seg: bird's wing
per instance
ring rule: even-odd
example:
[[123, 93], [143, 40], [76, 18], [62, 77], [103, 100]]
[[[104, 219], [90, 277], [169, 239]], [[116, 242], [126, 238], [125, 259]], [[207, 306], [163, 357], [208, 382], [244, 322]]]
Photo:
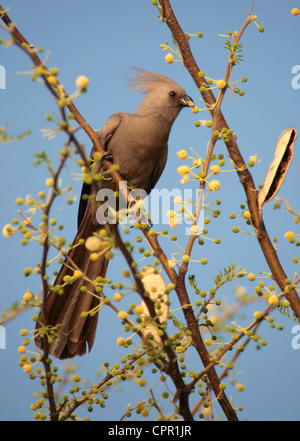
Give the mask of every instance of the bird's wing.
[[[98, 135], [99, 140], [102, 147], [107, 152], [107, 147], [111, 139], [118, 128], [122, 120], [122, 113], [116, 113], [109, 117], [109, 118], [101, 130]], [[88, 199], [82, 199], [82, 195], [89, 195], [91, 190], [91, 185], [84, 183], [82, 187], [78, 212], [78, 228], [79, 228], [84, 217], [88, 202]], [[96, 150], [94, 145], [91, 151], [91, 156]]]
[[168, 149], [166, 148], [163, 153], [157, 161], [154, 168], [151, 178], [151, 187], [148, 191], [148, 194], [154, 188], [162, 173], [165, 167], [167, 160], [168, 153]]

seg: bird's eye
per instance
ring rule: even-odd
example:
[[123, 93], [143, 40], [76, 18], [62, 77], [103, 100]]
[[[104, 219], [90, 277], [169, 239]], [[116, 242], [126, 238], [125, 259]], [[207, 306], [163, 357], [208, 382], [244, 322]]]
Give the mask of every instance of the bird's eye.
[[172, 91], [168, 94], [172, 97], [175, 97], [176, 96], [176, 92], [174, 91]]

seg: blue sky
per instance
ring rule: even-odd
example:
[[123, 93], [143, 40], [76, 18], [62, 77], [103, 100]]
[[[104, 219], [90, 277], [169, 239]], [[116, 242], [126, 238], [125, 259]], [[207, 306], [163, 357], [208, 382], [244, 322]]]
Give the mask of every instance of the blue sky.
[[[134, 65], [168, 76], [180, 84], [193, 99], [197, 107], [203, 107], [198, 90], [181, 63], [166, 64], [159, 44], [172, 41], [169, 29], [157, 17], [157, 11], [148, 0], [98, 2], [94, 0], [84, 3], [74, 0], [43, 2], [33, 1], [1, 1], [3, 8], [11, 7], [9, 15], [29, 42], [44, 49], [47, 67], [59, 66], [59, 79], [69, 94], [75, 91], [75, 77], [84, 74], [90, 79], [88, 93], [76, 98], [76, 106], [94, 129], [100, 129], [110, 115], [118, 111], [134, 112], [142, 98], [127, 85]], [[287, 126], [299, 130], [299, 108], [300, 90], [292, 87], [293, 67], [300, 65], [299, 44], [299, 17], [291, 16], [291, 9], [300, 5], [290, 0], [272, 2], [257, 0], [252, 11], [264, 24], [265, 32], [259, 33], [254, 23], [248, 27], [242, 39], [244, 60], [233, 72], [233, 81], [247, 75], [248, 83], [241, 83], [245, 93], [244, 97], [226, 95], [222, 110], [228, 123], [237, 135], [239, 147], [246, 161], [255, 153], [261, 161], [251, 170], [257, 186], [263, 182], [266, 170], [273, 157], [275, 145], [279, 135]], [[33, 154], [44, 149], [55, 163], [65, 137], [59, 136], [51, 141], [43, 137], [39, 129], [52, 127], [45, 119], [45, 113], [58, 113], [54, 102], [44, 87], [20, 73], [31, 70], [31, 61], [16, 47], [5, 49], [0, 45], [0, 64], [6, 69], [6, 89], [0, 89], [0, 126], [8, 125], [8, 133], [14, 136], [31, 128], [32, 134], [20, 142], [2, 144], [0, 150], [0, 222], [1, 228], [17, 216], [15, 199], [30, 194], [34, 196], [45, 187], [46, 170], [43, 166], [33, 168]], [[274, 312], [275, 322], [284, 326], [282, 333], [263, 325], [259, 331], [269, 344], [259, 352], [252, 347], [244, 353], [235, 369], [242, 373], [238, 381], [244, 383], [246, 389], [242, 394], [229, 387], [228, 396], [233, 395], [235, 404], [245, 407], [240, 419], [259, 420], [300, 420], [298, 398], [300, 389], [298, 380], [300, 352], [291, 347], [293, 322]], [[197, 272], [201, 289], [210, 289], [216, 273], [233, 262], [257, 274], [268, 269], [255, 238], [241, 234], [234, 235], [231, 230], [239, 221], [229, 221], [228, 216], [231, 211], [240, 214], [239, 206], [245, 202], [245, 196], [235, 173], [224, 173], [220, 175], [221, 187], [217, 197], [222, 200], [221, 215], [209, 225], [209, 236], [222, 238], [221, 246], [208, 243], [203, 247], [195, 247], [192, 257], [196, 260], [205, 256], [208, 260], [206, 267], [191, 266], [191, 272]], [[192, 33], [203, 32], [203, 39], [193, 38], [190, 45], [199, 66], [210, 78], [221, 79], [225, 72], [228, 55], [224, 48], [224, 38], [218, 35], [240, 29], [250, 9], [251, 1], [228, 0], [226, 8], [221, 0], [212, 0], [207, 7], [195, 0], [171, 1], [177, 17], [185, 32]], [[28, 313], [17, 318], [6, 326], [6, 350], [0, 350], [0, 395], [5, 398], [0, 406], [0, 420], [27, 420], [33, 418], [29, 405], [34, 401], [33, 392], [37, 385], [30, 381], [18, 365], [19, 329], [33, 326]], [[23, 277], [23, 267], [34, 266], [39, 259], [39, 248], [31, 245], [21, 247], [17, 235], [9, 240], [0, 236], [1, 285], [0, 307], [9, 306], [29, 289], [37, 294], [40, 280]], [[176, 167], [183, 164], [176, 155], [177, 150], [190, 147], [204, 154], [210, 134], [209, 129], [193, 127], [195, 119], [209, 119], [207, 111], [196, 116], [185, 108], [176, 121], [169, 140], [169, 160], [157, 188], [180, 188]], [[108, 309], [101, 316], [95, 346], [90, 355], [78, 360], [80, 374], [87, 379], [95, 378], [95, 373], [108, 358], [111, 363], [117, 362], [122, 354], [111, 351], [111, 345], [122, 330], [117, 324], [112, 330], [110, 325], [115, 318]], [[298, 251], [283, 236], [287, 230], [298, 231], [292, 217], [282, 209], [275, 211], [271, 202], [264, 208], [264, 219], [271, 238], [278, 236], [278, 252], [286, 272], [292, 280], [299, 267], [291, 261]], [[105, 409], [91, 415], [94, 419], [109, 420], [121, 417], [128, 402], [128, 390], [133, 403], [143, 398], [143, 393], [131, 384], [124, 387], [124, 393], [114, 392]], [[292, 165], [278, 196], [286, 198], [299, 213], [299, 149], [296, 141]], [[77, 203], [70, 207], [61, 202], [54, 207], [53, 216], [65, 225], [65, 234], [70, 242], [76, 231]], [[219, 295], [224, 303], [234, 301], [233, 288], [239, 284], [245, 286], [249, 295], [255, 286], [243, 280], [227, 286]], [[266, 307], [256, 304], [243, 310], [247, 318], [243, 323], [249, 323], [253, 310]], [[108, 273], [122, 279], [117, 274], [124, 263], [117, 260]], [[91, 141], [80, 131], [78, 137], [89, 153]], [[168, 254], [177, 251], [168, 241], [162, 241]], [[226, 154], [224, 145], [218, 142], [215, 152]], [[80, 181], [74, 180], [74, 193], [80, 193]], [[191, 363], [198, 361], [191, 350]], [[6, 33], [0, 28], [0, 37], [6, 39]], [[79, 171], [71, 165], [69, 171]]]

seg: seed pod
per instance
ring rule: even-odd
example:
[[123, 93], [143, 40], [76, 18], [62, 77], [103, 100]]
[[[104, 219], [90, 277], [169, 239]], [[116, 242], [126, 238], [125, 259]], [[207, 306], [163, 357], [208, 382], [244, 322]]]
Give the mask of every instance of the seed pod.
[[[142, 280], [145, 289], [150, 295], [152, 301], [160, 303], [159, 309], [161, 312], [159, 319], [160, 323], [166, 321], [168, 313], [169, 308], [165, 302], [168, 300], [168, 296], [165, 291], [167, 287], [165, 282], [161, 274], [154, 272], [155, 268], [149, 265], [150, 266], [145, 266], [142, 270], [143, 277]], [[154, 347], [160, 342], [160, 338], [158, 334], [158, 328], [150, 319], [149, 324], [147, 324], [141, 331], [144, 336], [146, 336], [151, 333], [154, 339], [150, 341]], [[144, 301], [141, 304], [142, 307], [146, 316], [149, 317], [149, 311]]]
[[297, 137], [297, 133], [295, 129], [291, 128], [286, 128], [281, 134], [277, 142], [275, 152], [274, 158], [268, 169], [264, 182], [262, 189], [259, 194], [258, 199], [258, 203], [260, 210], [261, 207], [272, 199], [273, 199], [279, 190], [284, 180], [293, 157], [293, 147]]

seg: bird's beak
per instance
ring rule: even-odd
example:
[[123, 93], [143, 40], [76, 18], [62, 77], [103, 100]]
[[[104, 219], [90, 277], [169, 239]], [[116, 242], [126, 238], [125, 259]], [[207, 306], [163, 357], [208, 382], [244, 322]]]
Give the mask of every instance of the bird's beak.
[[193, 101], [190, 96], [186, 95], [181, 99], [181, 103], [182, 103], [184, 107], [190, 106], [188, 107], [193, 107], [195, 106]]

